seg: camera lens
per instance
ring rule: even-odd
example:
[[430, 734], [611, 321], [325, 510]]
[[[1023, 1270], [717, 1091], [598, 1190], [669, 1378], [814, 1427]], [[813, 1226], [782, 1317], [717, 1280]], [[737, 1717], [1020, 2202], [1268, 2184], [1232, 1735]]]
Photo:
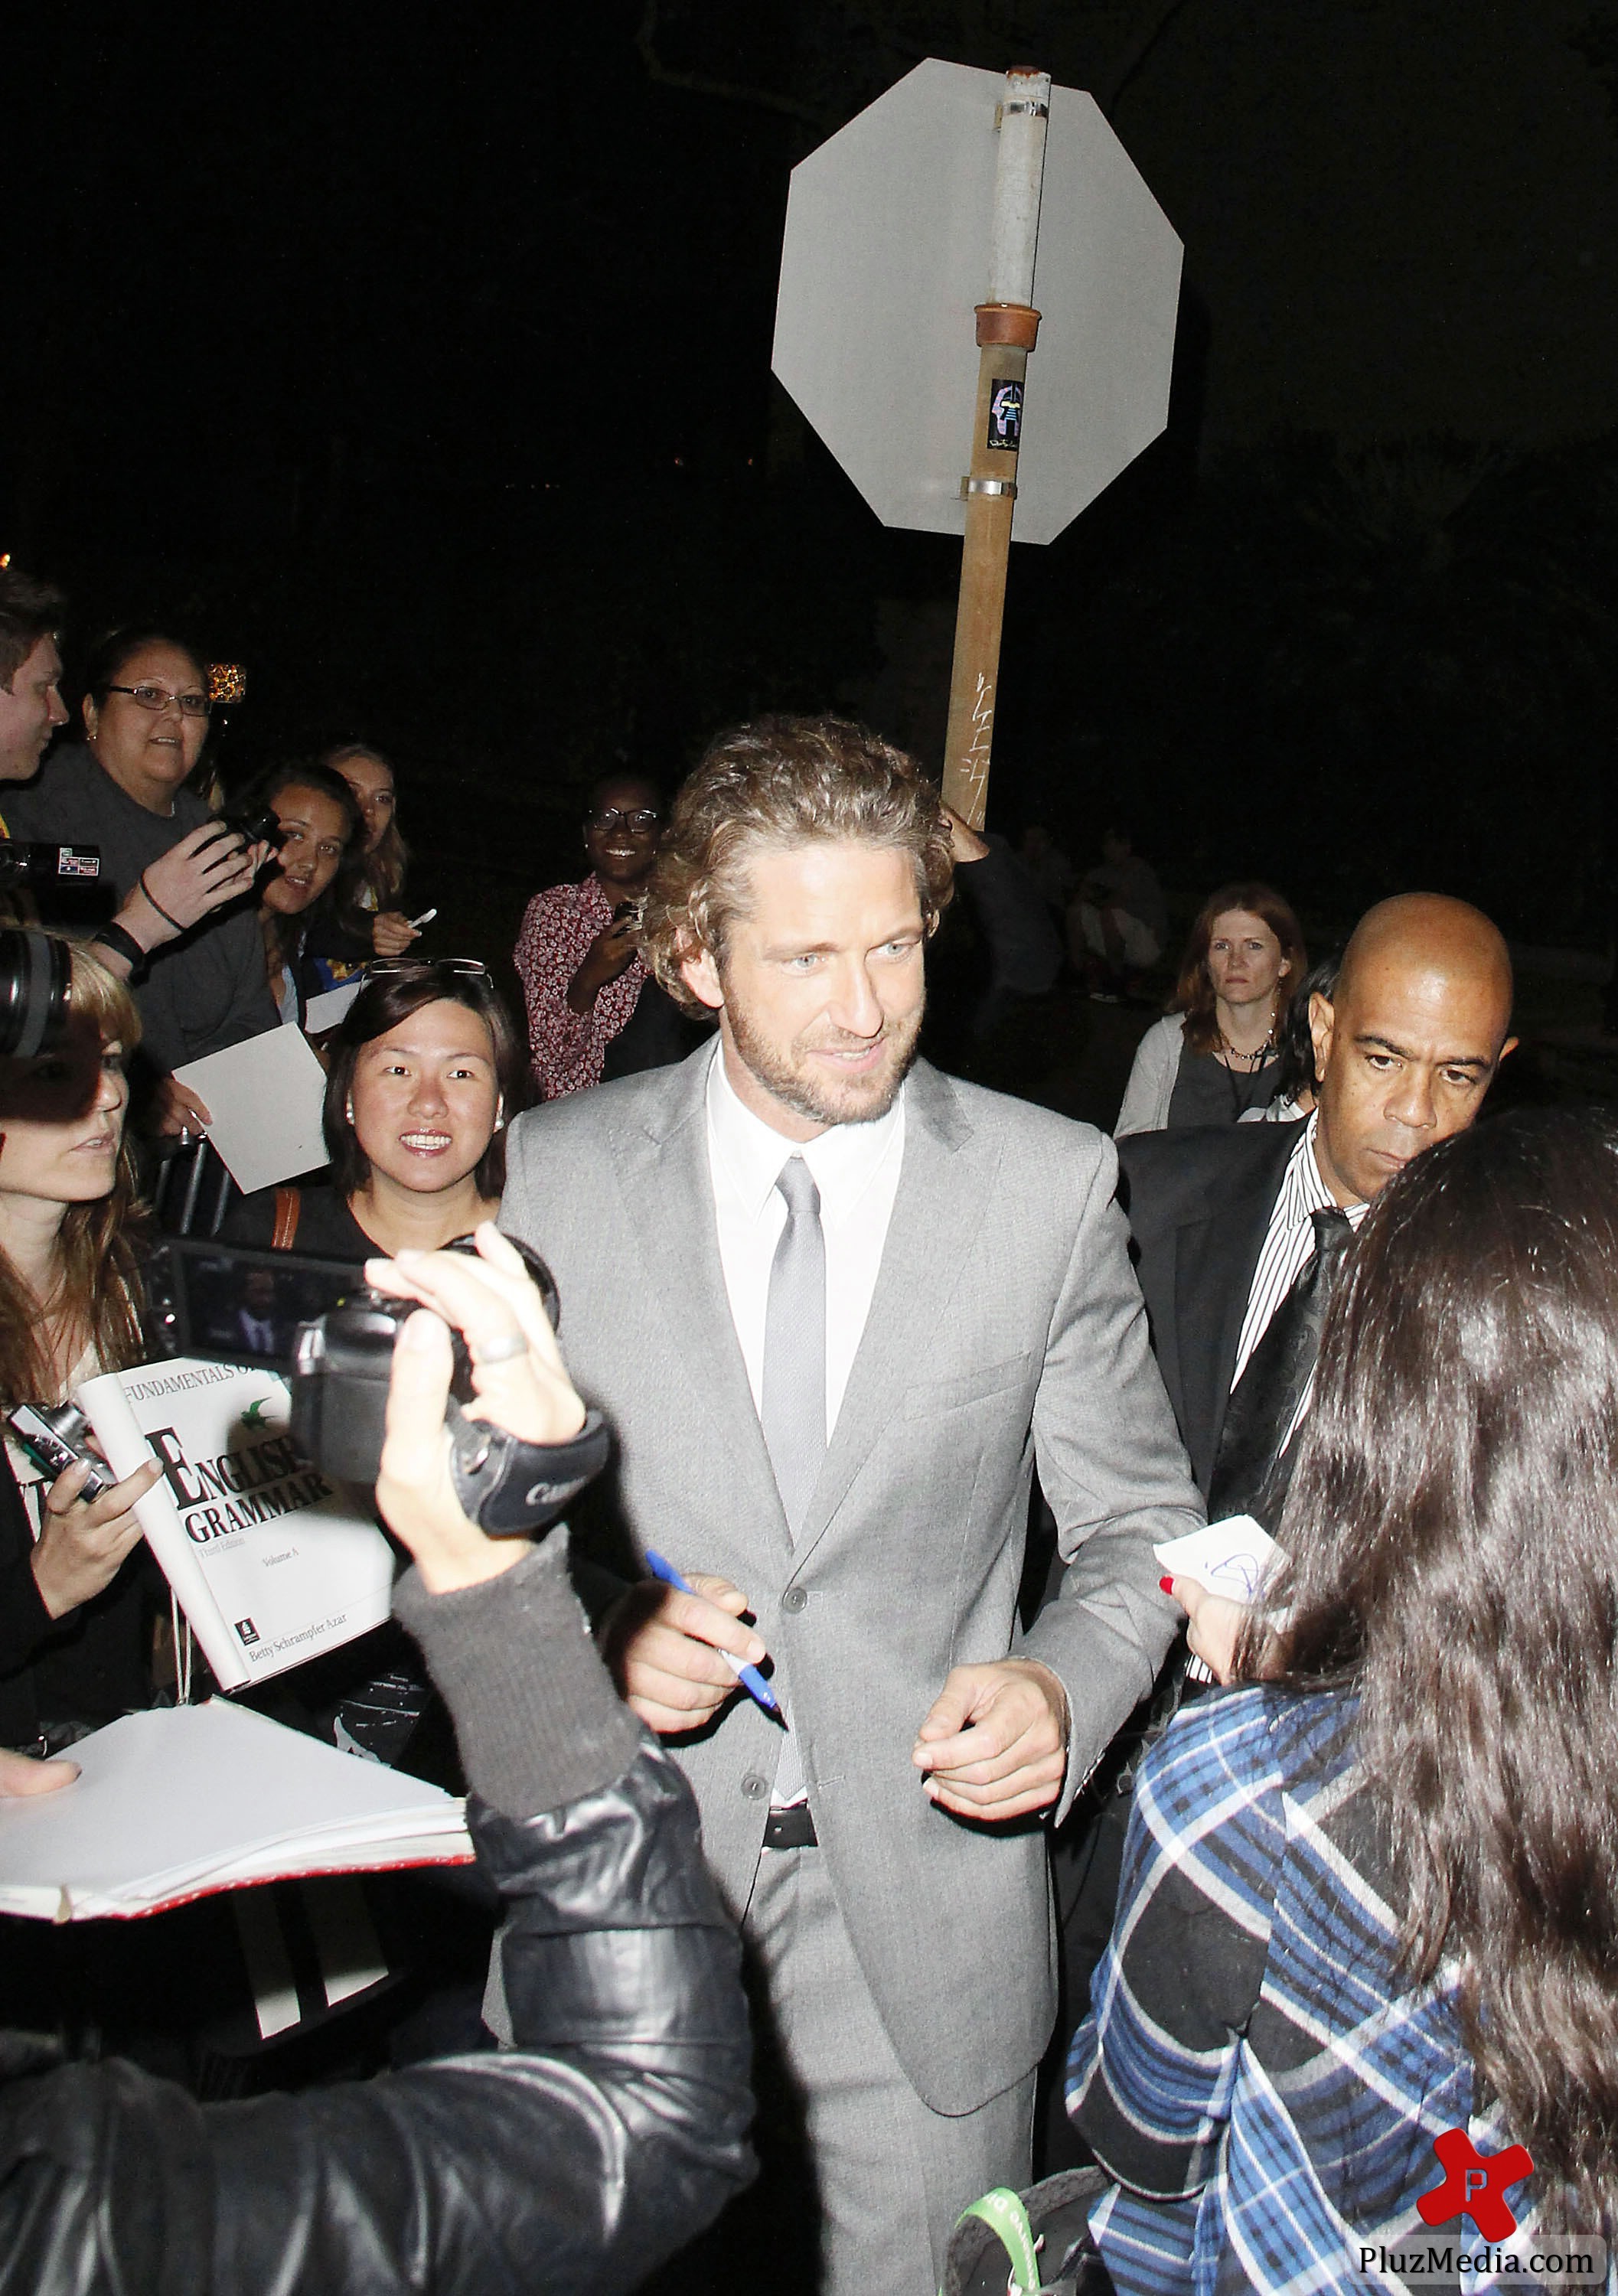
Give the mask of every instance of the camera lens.
[[0, 929], [0, 1055], [29, 1059], [58, 1040], [64, 1029], [68, 1013], [70, 961], [67, 944], [45, 935], [15, 929]]

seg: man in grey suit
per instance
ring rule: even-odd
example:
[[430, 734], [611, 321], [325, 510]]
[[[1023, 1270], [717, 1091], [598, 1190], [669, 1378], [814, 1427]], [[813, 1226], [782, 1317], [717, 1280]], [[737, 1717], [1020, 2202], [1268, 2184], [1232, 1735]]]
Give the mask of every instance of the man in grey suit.
[[[574, 1376], [616, 1431], [618, 1524], [633, 1575], [648, 1547], [672, 1561], [694, 1591], [631, 1582], [604, 1615], [602, 1641], [629, 1703], [674, 1743], [699, 1795], [707, 1854], [768, 1980], [769, 2021], [801, 2102], [821, 2215], [821, 2285], [835, 2296], [932, 2296], [951, 2222], [988, 2185], [1026, 2181], [1034, 2072], [1055, 2013], [1045, 1837], [1032, 1813], [1060, 1815], [1156, 1673], [1177, 1626], [1151, 1547], [1195, 1526], [1202, 1512], [1150, 1350], [1106, 1141], [1086, 1126], [950, 1079], [914, 1058], [924, 1002], [924, 947], [950, 889], [949, 836], [935, 791], [903, 754], [836, 719], [764, 719], [717, 741], [681, 792], [646, 901], [643, 946], [669, 992], [719, 1018], [719, 1039], [681, 1064], [545, 1106], [513, 1127], [503, 1221], [546, 1256], [558, 1277]], [[1015, 1608], [1035, 1459], [1068, 1565], [1060, 1596], [1023, 1636]], [[737, 1687], [735, 1666], [768, 1655], [786, 1725]]]

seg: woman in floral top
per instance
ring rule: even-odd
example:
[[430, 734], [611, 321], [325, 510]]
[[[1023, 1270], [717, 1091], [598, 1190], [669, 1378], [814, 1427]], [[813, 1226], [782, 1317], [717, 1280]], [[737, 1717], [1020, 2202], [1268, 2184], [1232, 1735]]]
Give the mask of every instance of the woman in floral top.
[[553, 887], [535, 895], [525, 913], [513, 955], [525, 995], [533, 1074], [544, 1099], [559, 1097], [601, 1082], [610, 1044], [628, 1027], [649, 976], [636, 939], [640, 899], [654, 859], [663, 814], [656, 786], [638, 775], [619, 775], [600, 783], [590, 795], [583, 837], [593, 871], [580, 882]]

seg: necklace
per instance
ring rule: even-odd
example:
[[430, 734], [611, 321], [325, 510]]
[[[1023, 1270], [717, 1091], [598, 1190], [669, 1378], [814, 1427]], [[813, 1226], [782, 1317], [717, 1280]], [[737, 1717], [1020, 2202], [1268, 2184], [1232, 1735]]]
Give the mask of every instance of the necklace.
[[1239, 1122], [1244, 1114], [1261, 1103], [1254, 1088], [1277, 1052], [1275, 1025], [1275, 1009], [1272, 1002], [1269, 1030], [1263, 1043], [1253, 1052], [1240, 1051], [1231, 1045], [1221, 1026], [1219, 1029], [1219, 1050], [1230, 1092], [1234, 1121]]
[[1241, 1051], [1232, 1046], [1221, 1029], [1220, 1033], [1220, 1048], [1227, 1064], [1239, 1062], [1246, 1064], [1250, 1073], [1264, 1064], [1274, 1055], [1277, 1048], [1273, 1025], [1262, 1045], [1252, 1051]]

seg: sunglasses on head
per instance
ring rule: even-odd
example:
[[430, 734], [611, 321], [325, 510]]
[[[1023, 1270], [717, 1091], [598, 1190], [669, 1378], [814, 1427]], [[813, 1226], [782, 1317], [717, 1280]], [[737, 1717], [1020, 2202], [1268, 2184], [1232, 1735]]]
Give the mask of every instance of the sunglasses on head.
[[488, 967], [481, 962], [472, 958], [447, 956], [434, 959], [384, 958], [372, 960], [365, 968], [367, 980], [403, 979], [427, 976], [488, 978]]

